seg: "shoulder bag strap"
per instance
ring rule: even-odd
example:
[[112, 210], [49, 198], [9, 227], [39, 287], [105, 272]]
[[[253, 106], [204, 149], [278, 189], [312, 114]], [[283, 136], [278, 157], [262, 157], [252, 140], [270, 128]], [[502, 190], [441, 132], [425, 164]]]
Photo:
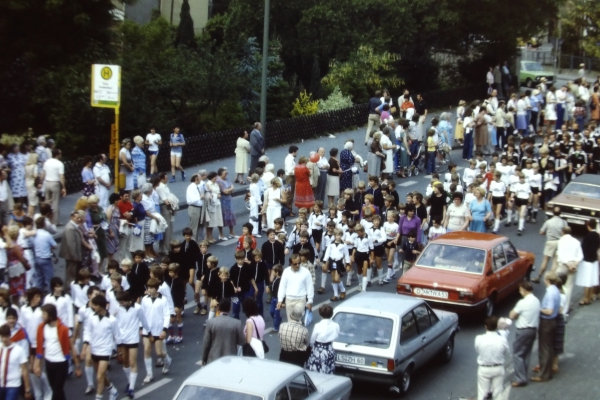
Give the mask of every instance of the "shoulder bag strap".
[[251, 318], [249, 319], [253, 322], [255, 329], [256, 334], [258, 339], [262, 341], [262, 340], [256, 326], [256, 324], [253, 318]]

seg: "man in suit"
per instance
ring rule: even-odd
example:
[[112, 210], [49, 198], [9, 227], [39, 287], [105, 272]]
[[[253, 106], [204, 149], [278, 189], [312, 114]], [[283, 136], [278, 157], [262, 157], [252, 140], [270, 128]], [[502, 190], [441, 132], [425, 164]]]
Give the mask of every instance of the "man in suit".
[[65, 291], [68, 292], [70, 284], [75, 280], [78, 271], [82, 260], [82, 243], [83, 237], [78, 225], [83, 221], [78, 211], [73, 211], [70, 215], [70, 221], [66, 224], [61, 243], [59, 253], [59, 257], [65, 259], [66, 263]]
[[250, 134], [251, 155], [250, 172], [252, 174], [256, 168], [260, 157], [264, 154], [265, 150], [264, 138], [261, 133], [262, 128], [261, 123], [257, 122], [253, 125], [253, 129]]
[[240, 321], [229, 316], [232, 304], [230, 298], [222, 298], [218, 306], [220, 314], [219, 316], [209, 320], [206, 324], [206, 329], [204, 335], [203, 343], [202, 366], [219, 358], [229, 355], [237, 355], [237, 345], [242, 346], [246, 343], [242, 325]]

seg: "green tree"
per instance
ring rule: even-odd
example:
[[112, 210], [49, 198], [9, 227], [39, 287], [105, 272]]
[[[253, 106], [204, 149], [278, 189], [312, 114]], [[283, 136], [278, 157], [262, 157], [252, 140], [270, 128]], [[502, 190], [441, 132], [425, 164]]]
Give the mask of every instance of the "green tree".
[[[596, 1], [574, 0], [566, 0], [560, 12], [561, 32], [561, 37], [564, 41], [561, 49], [564, 54], [569, 54], [584, 55], [591, 57], [600, 58], [600, 48], [597, 44], [600, 40], [600, 2]], [[555, 32], [556, 37], [559, 32]]]

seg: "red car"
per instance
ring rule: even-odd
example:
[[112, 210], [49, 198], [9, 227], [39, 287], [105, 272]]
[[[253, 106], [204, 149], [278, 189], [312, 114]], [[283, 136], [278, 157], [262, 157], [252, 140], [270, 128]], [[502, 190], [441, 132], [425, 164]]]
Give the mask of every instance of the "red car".
[[397, 281], [397, 293], [418, 297], [427, 301], [432, 307], [448, 309], [458, 312], [484, 311], [486, 316], [493, 315], [495, 304], [516, 291], [523, 280], [528, 280], [534, 265], [535, 257], [533, 253], [517, 250], [507, 237], [492, 234], [472, 232], [451, 232], [429, 242], [412, 268]]

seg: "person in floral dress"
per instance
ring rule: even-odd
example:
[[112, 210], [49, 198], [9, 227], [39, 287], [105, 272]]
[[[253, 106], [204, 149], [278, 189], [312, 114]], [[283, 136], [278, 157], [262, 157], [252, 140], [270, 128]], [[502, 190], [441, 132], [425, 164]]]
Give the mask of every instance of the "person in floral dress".
[[19, 145], [15, 144], [10, 147], [10, 152], [7, 156], [8, 167], [11, 169], [9, 183], [15, 202], [20, 202], [23, 204], [27, 204], [27, 191], [25, 183], [25, 168], [28, 156], [20, 152]]
[[333, 308], [328, 303], [319, 307], [319, 313], [323, 319], [315, 325], [310, 339], [310, 343], [312, 347], [312, 351], [306, 364], [307, 369], [313, 371], [332, 375], [335, 371], [335, 353], [332, 344], [339, 335], [340, 331], [339, 325], [331, 319], [333, 314]]

